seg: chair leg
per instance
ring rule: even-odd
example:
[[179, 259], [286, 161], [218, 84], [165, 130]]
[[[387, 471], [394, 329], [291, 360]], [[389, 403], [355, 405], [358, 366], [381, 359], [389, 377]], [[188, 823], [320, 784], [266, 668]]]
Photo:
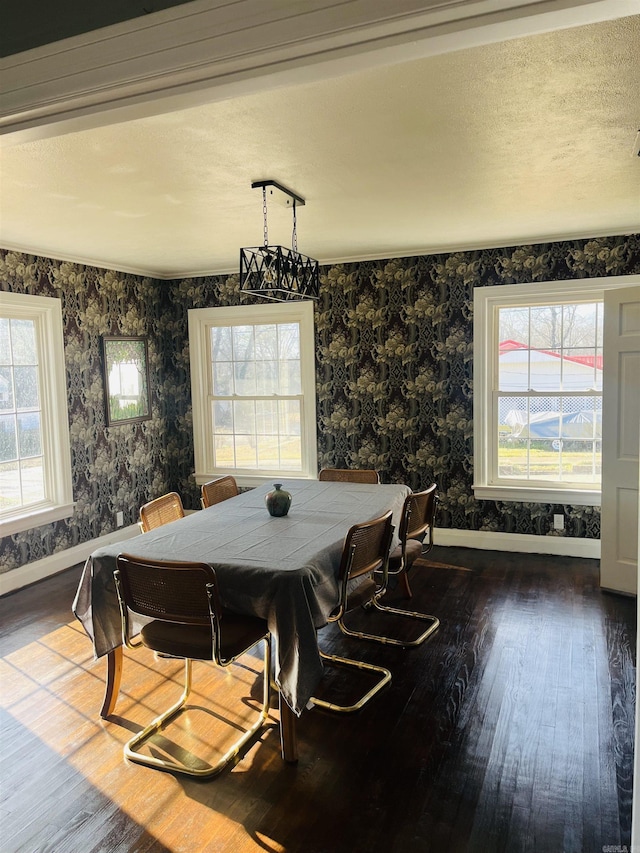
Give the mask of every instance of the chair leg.
[[[406, 567], [405, 567], [400, 570], [399, 577], [399, 581], [403, 589], [405, 598], [410, 600], [413, 596], [413, 594], [409, 582], [408, 573]], [[433, 539], [431, 538], [425, 545], [423, 542], [423, 547], [419, 557], [423, 558], [430, 552], [433, 547]]]
[[400, 574], [399, 580], [404, 592], [405, 599], [411, 599], [413, 595], [409, 582], [407, 571], [403, 570]]
[[152, 756], [141, 755], [135, 749], [142, 744], [153, 734], [161, 728], [163, 724], [176, 715], [183, 709], [191, 689], [192, 671], [192, 663], [191, 659], [184, 659], [184, 687], [180, 699], [164, 712], [155, 718], [140, 732], [128, 741], [124, 748], [124, 756], [135, 762], [162, 769], [184, 770], [182, 766], [170, 761], [166, 761]]
[[424, 642], [430, 635], [436, 631], [440, 623], [437, 617], [413, 611], [409, 611], [380, 604], [375, 597], [372, 601], [373, 606], [370, 611], [374, 608], [382, 612], [390, 613], [397, 616], [402, 616], [429, 622], [429, 627], [414, 640], [408, 641], [382, 635], [372, 634], [353, 630], [347, 627], [342, 618], [337, 620], [339, 628], [345, 635], [361, 639], [408, 648], [417, 646]]
[[184, 689], [179, 700], [166, 711], [157, 717], [125, 745], [124, 752], [125, 756], [135, 762], [158, 769], [177, 772], [192, 776], [204, 778], [217, 775], [238, 755], [240, 751], [260, 729], [268, 718], [270, 707], [270, 691], [271, 645], [269, 637], [264, 642], [263, 702], [259, 717], [243, 735], [233, 743], [216, 764], [201, 768], [193, 768], [177, 762], [139, 753], [136, 749], [144, 743], [168, 721], [183, 710], [191, 688], [192, 672], [192, 660], [185, 659]]
[[346, 713], [352, 713], [359, 710], [391, 680], [392, 674], [388, 669], [361, 661], [354, 660], [324, 653], [320, 650], [320, 656], [323, 660], [336, 665], [379, 673], [381, 676], [371, 689], [366, 693], [355, 703], [351, 705], [342, 705], [313, 697], [309, 701], [314, 705], [333, 712]]

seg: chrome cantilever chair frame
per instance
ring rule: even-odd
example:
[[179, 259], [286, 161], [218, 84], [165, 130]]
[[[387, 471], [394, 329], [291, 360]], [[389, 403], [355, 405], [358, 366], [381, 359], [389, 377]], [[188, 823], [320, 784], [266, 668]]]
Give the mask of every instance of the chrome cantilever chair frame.
[[[340, 568], [340, 597], [337, 610], [329, 617], [328, 622], [337, 622], [342, 629], [341, 620], [348, 608], [360, 606], [361, 599], [368, 600], [376, 593], [377, 585], [373, 579], [373, 571], [382, 570], [386, 577], [386, 565], [393, 532], [391, 521], [392, 513], [388, 511], [385, 515], [366, 523], [354, 525], [346, 536]], [[311, 699], [312, 704], [333, 712], [350, 713], [358, 711], [392, 679], [391, 671], [383, 667], [352, 659], [326, 653], [320, 650], [320, 656], [322, 660], [334, 665], [377, 673], [379, 677], [375, 684], [352, 705], [343, 705], [315, 697]], [[355, 578], [362, 578], [362, 583], [349, 594], [350, 583]], [[372, 543], [367, 540], [373, 538]], [[360, 551], [365, 552], [362, 557]]]
[[[128, 741], [124, 748], [124, 755], [131, 760], [158, 769], [177, 772], [196, 777], [212, 777], [221, 772], [239, 753], [263, 726], [268, 717], [270, 705], [271, 644], [268, 630], [264, 622], [264, 633], [260, 632], [259, 620], [251, 617], [245, 619], [256, 624], [249, 626], [248, 635], [251, 642], [228, 657], [222, 657], [221, 651], [224, 620], [225, 614], [219, 602], [215, 572], [208, 564], [153, 561], [122, 554], [117, 557], [117, 567], [114, 576], [120, 609], [123, 641], [130, 648], [137, 647], [130, 640], [130, 611], [140, 613], [139, 609], [132, 607], [133, 602], [129, 586], [128, 573], [132, 566], [176, 572], [194, 571], [203, 572], [208, 579], [201, 584], [206, 598], [207, 619], [195, 618], [189, 613], [179, 618], [177, 614], [160, 613], [154, 621], [194, 628], [208, 626], [211, 633], [211, 647], [202, 659], [214, 662], [223, 667], [228, 666], [260, 642], [264, 644], [263, 699], [259, 715], [246, 732], [233, 742], [216, 764], [203, 767], [190, 767], [182, 763], [141, 753], [137, 750], [167, 722], [184, 710], [192, 685], [192, 658], [184, 658], [184, 684], [182, 695], [172, 706], [156, 717], [141, 731]], [[145, 640], [146, 624], [140, 634], [142, 644], [164, 657], [181, 657], [181, 655], [166, 653]], [[152, 605], [142, 615], [154, 617]]]
[[[408, 570], [416, 559], [430, 551], [433, 546], [433, 527], [437, 502], [436, 483], [421, 492], [413, 493], [406, 498], [399, 533], [401, 542], [389, 558], [388, 574], [398, 576], [403, 584], [407, 599], [412, 597], [407, 575]], [[410, 611], [381, 604], [376, 600], [372, 605], [380, 610], [430, 623], [429, 627], [413, 641], [400, 643], [406, 647], [418, 646], [437, 630], [440, 623], [438, 617], [416, 611]], [[396, 643], [392, 640], [380, 638], [382, 642]], [[424, 547], [424, 540], [428, 536], [427, 548]]]

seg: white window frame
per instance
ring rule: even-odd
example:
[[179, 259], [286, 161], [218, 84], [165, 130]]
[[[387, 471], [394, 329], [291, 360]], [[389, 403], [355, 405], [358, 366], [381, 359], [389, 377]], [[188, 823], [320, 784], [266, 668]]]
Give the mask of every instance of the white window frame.
[[73, 514], [73, 498], [63, 326], [61, 302], [58, 298], [3, 292], [0, 296], [0, 314], [5, 317], [32, 320], [35, 325], [38, 356], [38, 372], [42, 425], [42, 440], [45, 498], [39, 502], [0, 513], [0, 536], [3, 537], [28, 530], [69, 517]]
[[242, 486], [256, 486], [269, 481], [280, 475], [278, 471], [250, 472], [229, 468], [218, 468], [214, 465], [210, 413], [211, 387], [210, 330], [212, 326], [287, 323], [298, 323], [300, 328], [300, 344], [302, 395], [301, 429], [302, 451], [302, 470], [293, 474], [286, 472], [287, 479], [311, 479], [317, 477], [317, 451], [315, 345], [313, 303], [306, 301], [285, 303], [194, 309], [188, 311], [195, 467], [196, 484], [200, 485], [215, 477], [231, 473]]
[[497, 471], [498, 432], [496, 423], [497, 411], [494, 402], [497, 390], [499, 343], [498, 310], [502, 308], [555, 304], [602, 301], [606, 290], [630, 285], [630, 276], [618, 276], [566, 281], [549, 281], [538, 283], [477, 287], [474, 291], [474, 376], [473, 380], [474, 434], [474, 477], [473, 490], [476, 498], [482, 500], [497, 500], [599, 506], [601, 502], [601, 489], [575, 483], [555, 483], [541, 480], [539, 485], [529, 482], [523, 484], [499, 478]]

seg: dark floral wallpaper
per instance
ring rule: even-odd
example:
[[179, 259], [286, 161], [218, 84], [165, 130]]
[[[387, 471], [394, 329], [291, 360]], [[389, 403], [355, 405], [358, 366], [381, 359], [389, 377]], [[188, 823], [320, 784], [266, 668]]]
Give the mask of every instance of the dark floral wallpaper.
[[384, 482], [405, 482], [416, 490], [437, 482], [441, 501], [437, 524], [447, 528], [541, 535], [558, 535], [549, 528], [553, 512], [564, 512], [566, 519], [565, 537], [600, 538], [600, 508], [475, 500], [473, 493], [473, 288], [483, 286], [553, 280], [568, 280], [589, 277], [632, 274], [640, 271], [640, 236], [482, 250], [339, 266], [327, 270], [317, 319], [318, 351], [319, 454], [321, 464], [370, 467], [380, 470]]
[[[164, 360], [165, 345], [162, 335], [162, 320], [166, 299], [164, 289], [154, 280], [63, 262], [3, 251], [0, 255], [0, 289], [61, 298], [62, 303], [75, 512], [69, 519], [3, 538], [0, 542], [0, 571], [6, 571], [115, 530], [116, 511], [123, 510], [125, 525], [136, 522], [139, 505], [151, 496], [169, 490], [175, 429], [164, 395], [167, 370]], [[152, 418], [140, 423], [106, 427], [102, 365], [101, 335], [143, 335], [148, 337]]]
[[[384, 482], [405, 482], [416, 489], [437, 481], [441, 498], [438, 525], [451, 528], [548, 535], [552, 512], [566, 513], [565, 537], [599, 538], [599, 508], [475, 500], [473, 495], [472, 316], [473, 287], [565, 279], [569, 290], [571, 279], [640, 273], [640, 235], [633, 235], [347, 264], [323, 268], [316, 324], [319, 465], [377, 467]], [[75, 508], [72, 518], [0, 540], [0, 571], [6, 571], [114, 530], [116, 511], [124, 511], [126, 525], [136, 522], [139, 504], [172, 488], [180, 492], [187, 507], [199, 506], [193, 471], [187, 309], [242, 302], [235, 275], [166, 282], [10, 252], [0, 252], [0, 289], [60, 297], [63, 302]], [[101, 334], [147, 335], [151, 372], [152, 418], [139, 424], [106, 427], [100, 341]]]

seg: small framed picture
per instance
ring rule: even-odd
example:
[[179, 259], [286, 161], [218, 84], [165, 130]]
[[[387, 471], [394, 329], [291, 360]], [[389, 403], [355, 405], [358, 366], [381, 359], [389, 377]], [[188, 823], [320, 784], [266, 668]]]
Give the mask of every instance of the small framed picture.
[[151, 418], [149, 391], [149, 377], [147, 341], [145, 337], [105, 336], [103, 340], [103, 365], [106, 400], [106, 419], [109, 426], [117, 424], [141, 421]]

